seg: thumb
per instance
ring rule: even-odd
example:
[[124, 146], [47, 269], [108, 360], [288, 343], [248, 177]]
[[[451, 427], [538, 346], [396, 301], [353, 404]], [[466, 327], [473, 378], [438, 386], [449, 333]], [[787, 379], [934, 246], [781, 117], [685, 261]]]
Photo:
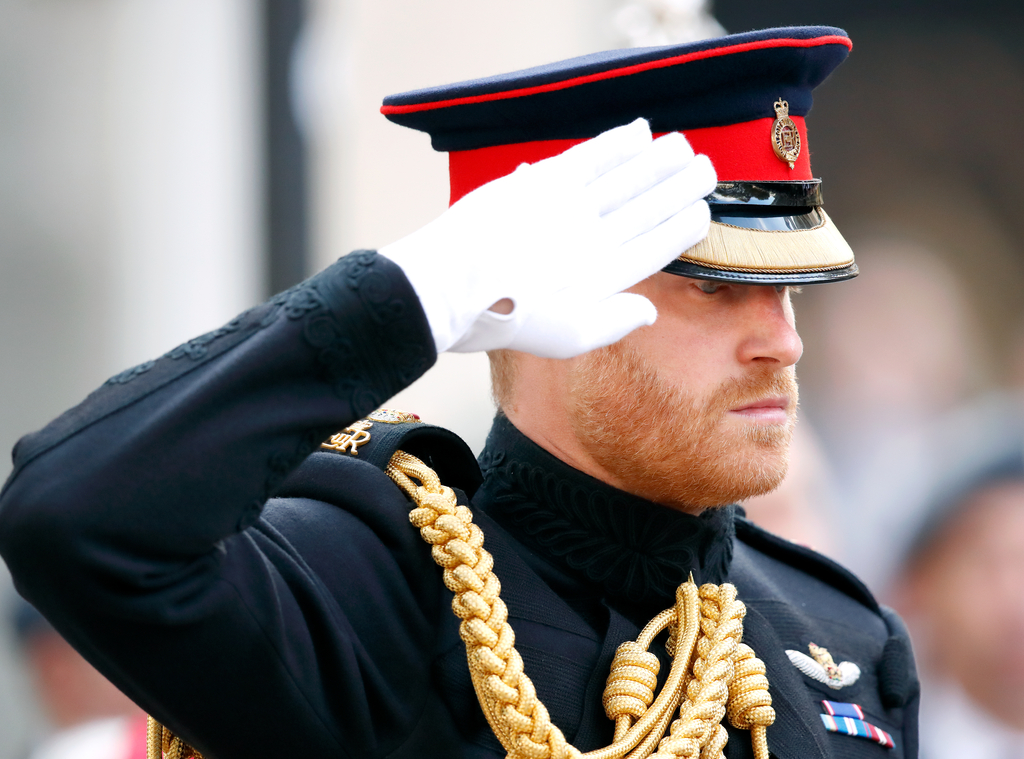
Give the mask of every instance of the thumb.
[[639, 327], [652, 325], [657, 320], [657, 309], [648, 298], [634, 293], [618, 293], [602, 301], [592, 304], [580, 314], [579, 323], [586, 328], [580, 335], [581, 353], [609, 345], [618, 341]]

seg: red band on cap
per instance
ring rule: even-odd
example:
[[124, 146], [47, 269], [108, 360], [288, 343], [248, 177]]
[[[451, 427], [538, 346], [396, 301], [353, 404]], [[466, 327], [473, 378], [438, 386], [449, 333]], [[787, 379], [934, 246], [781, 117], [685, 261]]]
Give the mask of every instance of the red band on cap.
[[[707, 155], [712, 161], [719, 181], [808, 180], [812, 178], [804, 117], [792, 116], [801, 138], [801, 151], [793, 169], [777, 157], [772, 146], [771, 135], [774, 119], [766, 118], [727, 126], [696, 129], [683, 132], [696, 153]], [[533, 163], [559, 154], [585, 139], [567, 139], [510, 144], [449, 153], [450, 186], [451, 190], [450, 203], [454, 203], [466, 194], [488, 182], [510, 173], [523, 163]]]
[[541, 85], [499, 92], [407, 105], [383, 105], [379, 111], [385, 115], [409, 113], [525, 96], [568, 88], [591, 82], [635, 74], [643, 71], [687, 63], [691, 61], [712, 58], [754, 50], [784, 47], [815, 47], [830, 44], [840, 44], [852, 50], [852, 43], [847, 37], [832, 35], [808, 39], [797, 39], [793, 38], [760, 40], [683, 54], [678, 56], [628, 66]]

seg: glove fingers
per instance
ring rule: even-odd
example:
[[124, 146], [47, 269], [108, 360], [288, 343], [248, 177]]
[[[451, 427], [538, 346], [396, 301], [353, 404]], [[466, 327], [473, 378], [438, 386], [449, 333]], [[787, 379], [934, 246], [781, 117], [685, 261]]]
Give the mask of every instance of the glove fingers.
[[708, 232], [710, 224], [710, 211], [706, 202], [700, 200], [648, 232], [632, 240], [620, 247], [619, 254], [625, 260], [647, 260], [658, 267], [650, 271], [652, 275], [704, 238]]
[[561, 299], [550, 307], [534, 314], [525, 322], [508, 347], [546, 358], [566, 359], [616, 342], [639, 327], [653, 324], [657, 316], [657, 310], [646, 297], [630, 293], [618, 293], [599, 302], [584, 302], [569, 298]]
[[584, 186], [640, 153], [652, 143], [650, 128], [646, 120], [640, 118], [629, 124], [609, 130], [558, 155], [533, 164], [536, 169], [543, 172], [551, 180], [580, 187]]
[[654, 274], [704, 237], [709, 229], [710, 211], [706, 201], [697, 200], [654, 227], [622, 244], [605, 250], [595, 247], [586, 268], [568, 285], [571, 290], [592, 293], [593, 300], [600, 300], [622, 291]]
[[703, 155], [695, 157], [687, 167], [634, 198], [618, 209], [603, 217], [605, 232], [615, 241], [622, 244], [653, 229], [703, 198], [714, 190], [716, 183], [716, 176], [709, 159]]
[[639, 154], [610, 170], [592, 182], [586, 189], [586, 193], [591, 199], [600, 214], [604, 215], [616, 210], [634, 198], [685, 169], [694, 160], [694, 153], [684, 136], [678, 133], [672, 133], [655, 140]]
[[577, 277], [569, 288], [575, 297], [575, 293], [588, 293], [591, 301], [600, 301], [624, 290], [656, 273], [706, 236], [710, 222], [710, 212], [706, 202], [698, 201], [655, 228], [617, 248], [614, 253], [606, 257], [595, 257], [586, 272]]

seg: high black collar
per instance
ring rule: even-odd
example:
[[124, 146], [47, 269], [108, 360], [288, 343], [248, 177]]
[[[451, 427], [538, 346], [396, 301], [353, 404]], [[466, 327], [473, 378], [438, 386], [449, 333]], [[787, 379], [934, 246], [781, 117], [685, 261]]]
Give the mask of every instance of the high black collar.
[[691, 572], [696, 583], [725, 581], [731, 561], [734, 534], [734, 507], [707, 510], [698, 517], [663, 507], [607, 485], [567, 465], [530, 440], [499, 413], [479, 461], [486, 479], [476, 499], [496, 521], [531, 549], [576, 576], [599, 586], [605, 595], [639, 604], [660, 603], [670, 606], [677, 587], [688, 579]]

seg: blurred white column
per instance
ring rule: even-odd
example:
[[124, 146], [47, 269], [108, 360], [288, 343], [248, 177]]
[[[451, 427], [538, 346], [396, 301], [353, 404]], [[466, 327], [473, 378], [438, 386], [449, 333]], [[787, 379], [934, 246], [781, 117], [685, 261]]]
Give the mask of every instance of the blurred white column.
[[656, 46], [692, 42], [726, 34], [722, 26], [711, 16], [709, 0], [624, 0], [614, 15], [614, 25], [624, 43], [631, 47]]
[[113, 354], [122, 368], [160, 354], [178, 343], [219, 325], [256, 301], [260, 294], [261, 269], [260, 226], [258, 5], [244, 0], [116, 0], [113, 12], [106, 111], [109, 121], [106, 149], [112, 192], [112, 250], [115, 279], [109, 311], [112, 324]]

